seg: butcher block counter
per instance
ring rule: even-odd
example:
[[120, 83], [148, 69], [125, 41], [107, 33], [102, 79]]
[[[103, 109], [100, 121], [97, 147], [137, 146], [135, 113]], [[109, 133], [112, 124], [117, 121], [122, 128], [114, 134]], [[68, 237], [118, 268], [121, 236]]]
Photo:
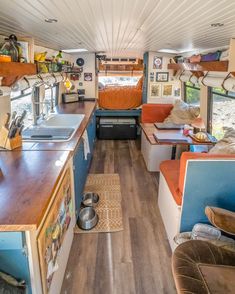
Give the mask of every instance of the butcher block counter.
[[73, 152], [80, 141], [83, 133], [95, 108], [95, 102], [80, 102], [76, 103], [64, 104], [57, 108], [57, 113], [85, 114], [83, 121], [70, 141], [66, 142], [50, 142], [52, 143], [43, 142], [37, 143], [25, 142], [22, 147], [11, 151], [0, 151], [0, 165], [1, 169], [0, 176], [0, 231], [18, 231], [36, 229], [39, 225], [50, 201], [52, 195], [64, 168], [69, 158], [73, 156]]
[[[75, 114], [84, 114], [85, 117], [74, 135], [68, 142], [23, 142], [22, 147], [12, 151], [0, 150], [0, 266], [0, 270], [8, 273], [19, 279], [26, 280], [27, 293], [38, 294], [59, 294], [73, 238], [73, 231], [80, 205], [82, 195], [91, 160], [95, 138], [95, 114], [96, 102], [77, 102], [56, 107], [56, 113]], [[82, 137], [86, 129], [91, 152], [85, 153], [84, 143]]]

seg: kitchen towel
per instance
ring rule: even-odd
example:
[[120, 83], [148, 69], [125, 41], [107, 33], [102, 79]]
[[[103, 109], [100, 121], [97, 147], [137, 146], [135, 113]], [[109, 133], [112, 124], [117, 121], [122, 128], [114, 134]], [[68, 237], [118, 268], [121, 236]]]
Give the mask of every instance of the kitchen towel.
[[87, 130], [85, 130], [82, 136], [82, 137], [84, 144], [84, 157], [86, 161], [87, 159], [87, 157], [90, 152], [90, 149], [88, 135]]

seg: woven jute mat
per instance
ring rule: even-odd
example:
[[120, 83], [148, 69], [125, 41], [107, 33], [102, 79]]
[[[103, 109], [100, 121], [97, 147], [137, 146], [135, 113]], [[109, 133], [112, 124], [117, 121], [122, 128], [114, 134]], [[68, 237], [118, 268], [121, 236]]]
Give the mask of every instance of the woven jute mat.
[[123, 230], [122, 211], [121, 202], [121, 198], [120, 179], [118, 174], [89, 174], [86, 183], [85, 187], [84, 192], [94, 192], [99, 194], [100, 198], [99, 202], [95, 209], [99, 217], [99, 221], [97, 225], [92, 229], [88, 231], [83, 230], [76, 226], [74, 232], [77, 233], [88, 233], [111, 232], [117, 232]]

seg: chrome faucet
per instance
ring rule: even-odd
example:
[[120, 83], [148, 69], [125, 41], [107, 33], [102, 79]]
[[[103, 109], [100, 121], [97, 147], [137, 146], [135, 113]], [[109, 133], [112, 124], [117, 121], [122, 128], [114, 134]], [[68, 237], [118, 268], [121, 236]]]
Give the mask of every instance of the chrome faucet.
[[43, 81], [38, 83], [37, 83], [33, 85], [32, 90], [31, 100], [32, 104], [33, 121], [33, 125], [36, 126], [38, 122], [38, 118], [42, 117], [40, 118], [44, 119], [46, 115], [47, 114], [44, 114], [43, 109], [42, 107], [42, 111], [39, 116], [37, 115], [36, 106], [39, 105], [39, 106], [42, 105], [48, 105], [48, 102], [41, 101], [43, 102], [37, 101], [35, 99], [35, 89], [40, 86], [44, 84]]

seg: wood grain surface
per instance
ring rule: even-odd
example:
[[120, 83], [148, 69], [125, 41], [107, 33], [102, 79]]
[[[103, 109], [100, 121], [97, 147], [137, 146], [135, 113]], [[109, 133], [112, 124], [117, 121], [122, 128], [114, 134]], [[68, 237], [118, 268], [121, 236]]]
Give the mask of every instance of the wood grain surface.
[[69, 151], [25, 151], [19, 152], [0, 151], [0, 165], [1, 169], [0, 180], [0, 231], [21, 231], [36, 229], [39, 225], [47, 208], [69, 156]]
[[96, 144], [95, 152], [90, 172], [93, 173], [104, 173], [104, 178], [106, 173], [118, 173], [120, 177], [121, 185], [124, 230], [116, 233], [78, 234], [75, 235], [62, 287], [61, 294], [159, 294], [163, 293], [170, 294], [175, 294], [176, 292], [171, 272], [171, 252], [166, 235], [157, 204], [158, 184], [158, 173], [149, 173], [146, 169], [140, 150], [140, 141], [104, 141], [98, 140]]
[[187, 142], [177, 142], [177, 144], [174, 142], [158, 142], [155, 138], [153, 134], [155, 133], [155, 134], [159, 133], [160, 134], [165, 134], [170, 133], [181, 134], [182, 132], [182, 130], [160, 130], [156, 127], [155, 127], [153, 123], [143, 123], [142, 122], [141, 127], [149, 142], [153, 145], [213, 145], [213, 143], [211, 142], [199, 142], [194, 140], [189, 136], [185, 136], [185, 140], [186, 138]]

